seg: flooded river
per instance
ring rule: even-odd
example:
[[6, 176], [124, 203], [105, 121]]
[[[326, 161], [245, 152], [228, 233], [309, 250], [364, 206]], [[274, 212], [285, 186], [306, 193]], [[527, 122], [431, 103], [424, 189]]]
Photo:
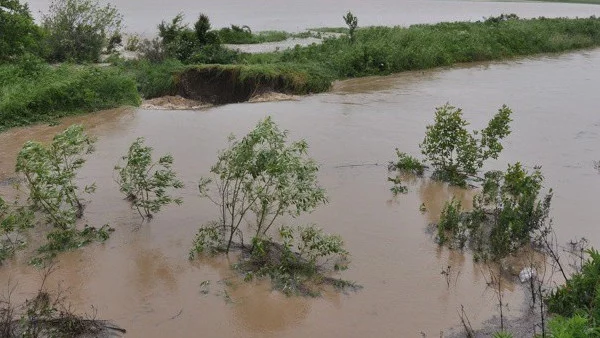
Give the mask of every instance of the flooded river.
[[[546, 3], [517, 1], [512, 2], [462, 1], [436, 0], [374, 0], [370, 1], [352, 0], [314, 0], [292, 1], [257, 0], [223, 0], [219, 1], [199, 0], [173, 0], [166, 3], [161, 0], [102, 0], [114, 4], [124, 16], [124, 22], [127, 31], [151, 35], [157, 34], [156, 26], [163, 20], [169, 20], [179, 13], [184, 13], [188, 22], [193, 22], [201, 11], [209, 16], [213, 27], [225, 27], [233, 24], [250, 26], [254, 31], [269, 30], [301, 31], [313, 27], [345, 26], [342, 17], [349, 9], [359, 17], [359, 26], [376, 25], [407, 25], [419, 23], [430, 23], [442, 21], [469, 20], [480, 20], [484, 17], [495, 16], [505, 13], [515, 13], [522, 17], [536, 17], [540, 16], [553, 17], [588, 17], [592, 15], [600, 16], [600, 6], [581, 4]], [[39, 18], [41, 12], [46, 12], [51, 0], [28, 0], [31, 10]]]
[[[514, 110], [513, 131], [500, 158], [487, 168], [505, 169], [507, 163], [521, 161], [527, 166], [542, 165], [547, 186], [556, 190], [552, 213], [560, 242], [585, 235], [595, 247], [600, 247], [598, 195], [600, 178], [592, 163], [600, 158], [600, 116], [597, 90], [600, 86], [600, 49], [555, 56], [546, 56], [347, 81], [336, 84], [332, 92], [287, 102], [233, 104], [200, 111], [158, 111], [121, 109], [66, 119], [58, 126], [38, 126], [14, 129], [0, 135], [0, 180], [12, 176], [17, 150], [28, 139], [46, 140], [71, 123], [82, 123], [98, 138], [97, 151], [80, 173], [84, 183], [97, 182], [98, 189], [86, 211], [86, 222], [97, 227], [110, 222], [116, 229], [109, 241], [59, 256], [59, 269], [52, 277], [52, 285], [59, 283], [69, 290], [74, 307], [83, 311], [94, 305], [100, 318], [110, 318], [128, 330], [130, 337], [365, 337], [421, 337], [420, 331], [434, 338], [458, 324], [457, 310], [462, 303], [476, 327], [496, 313], [493, 293], [485, 290], [485, 277], [469, 255], [438, 248], [426, 228], [452, 193], [466, 200], [473, 194], [426, 180], [410, 181], [408, 194], [393, 198], [390, 192], [385, 163], [394, 158], [394, 147], [415, 154], [436, 106], [449, 102], [462, 108], [473, 128], [481, 128], [504, 102]], [[318, 177], [330, 196], [330, 204], [302, 219], [342, 235], [352, 256], [351, 268], [340, 276], [363, 284], [364, 290], [348, 295], [326, 292], [322, 298], [286, 297], [270, 289], [268, 283], [245, 283], [234, 276], [224, 258], [189, 262], [186, 255], [199, 225], [218, 216], [212, 205], [200, 199], [195, 187], [200, 176], [206, 174], [230, 132], [240, 135], [249, 131], [258, 120], [268, 115], [289, 132], [292, 139], [305, 138], [311, 146], [310, 153], [322, 166]], [[183, 206], [168, 208], [149, 223], [140, 226], [139, 217], [123, 200], [113, 179], [113, 167], [135, 137], [144, 136], [157, 153], [171, 152], [175, 159], [175, 168], [185, 182]], [[25, 264], [26, 253], [0, 269], [0, 286], [18, 282], [16, 298], [29, 297], [40, 281], [36, 271]], [[509, 316], [518, 316], [524, 292], [515, 285], [506, 285]], [[453, 274], [449, 286], [440, 272], [449, 265]], [[201, 282], [210, 281], [207, 294], [202, 293]], [[422, 202], [429, 211], [424, 215], [418, 211]], [[6, 193], [9, 188], [2, 185], [0, 192]]]

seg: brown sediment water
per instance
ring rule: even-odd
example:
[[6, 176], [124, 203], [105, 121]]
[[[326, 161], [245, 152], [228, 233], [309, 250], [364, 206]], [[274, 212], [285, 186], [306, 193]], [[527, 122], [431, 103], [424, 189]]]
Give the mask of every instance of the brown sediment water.
[[[497, 313], [493, 292], [486, 290], [484, 268], [474, 263], [470, 255], [438, 247], [426, 227], [436, 219], [444, 202], [454, 194], [467, 203], [474, 193], [424, 179], [409, 180], [409, 194], [392, 198], [386, 164], [395, 157], [394, 147], [418, 156], [418, 147], [436, 106], [449, 102], [464, 109], [464, 114], [475, 130], [481, 128], [504, 102], [514, 110], [512, 132], [499, 159], [490, 163], [488, 169], [504, 169], [507, 163], [521, 161], [528, 167], [541, 164], [548, 188], [554, 188], [555, 195], [552, 213], [560, 242], [584, 236], [596, 247], [600, 246], [598, 192], [600, 188], [600, 174], [593, 168], [593, 160], [600, 160], [600, 117], [597, 90], [600, 86], [600, 49], [555, 56], [546, 56], [346, 81], [335, 84], [331, 93], [304, 97], [296, 101], [234, 104], [197, 111], [163, 111], [120, 109], [64, 119], [60, 126], [37, 126], [13, 129], [0, 134], [0, 180], [13, 176], [14, 161], [19, 148], [27, 140], [45, 140], [72, 123], [83, 123], [91, 134], [98, 137], [97, 150], [80, 172], [81, 183], [97, 182], [98, 188], [85, 212], [85, 222], [96, 227], [109, 222], [116, 230], [108, 241], [58, 256], [58, 269], [49, 283], [67, 288], [75, 308], [83, 311], [94, 305], [100, 318], [110, 319], [127, 329], [130, 337], [331, 337], [419, 337], [421, 331], [432, 337], [459, 324], [457, 310], [463, 305], [475, 327]], [[349, 270], [339, 274], [364, 286], [361, 291], [347, 295], [326, 290], [321, 298], [287, 297], [272, 291], [268, 282], [244, 282], [232, 272], [226, 257], [188, 261], [188, 251], [198, 226], [218, 216], [213, 206], [198, 196], [196, 185], [201, 175], [205, 175], [231, 132], [240, 135], [249, 131], [258, 120], [269, 115], [295, 139], [304, 137], [311, 146], [310, 153], [321, 165], [319, 179], [329, 193], [330, 203], [297, 222], [315, 222], [330, 232], [341, 233], [353, 258]], [[175, 157], [175, 169], [184, 180], [184, 205], [169, 207], [145, 225], [122, 197], [113, 179], [113, 167], [138, 135], [145, 137], [158, 155], [169, 151]], [[26, 264], [28, 253], [24, 252], [0, 269], [0, 286], [18, 282], [16, 299], [30, 296], [39, 284], [39, 272]], [[507, 283], [505, 293], [509, 316], [519, 315], [524, 293], [517, 285]], [[450, 287], [440, 271], [451, 265]], [[428, 212], [421, 214], [418, 207], [424, 202]], [[0, 194], [9, 193], [10, 187], [3, 185]]]

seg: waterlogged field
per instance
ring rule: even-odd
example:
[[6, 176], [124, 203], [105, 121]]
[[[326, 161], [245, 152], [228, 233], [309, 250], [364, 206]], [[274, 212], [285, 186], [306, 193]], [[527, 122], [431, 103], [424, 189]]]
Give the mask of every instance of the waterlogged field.
[[[600, 188], [600, 175], [592, 165], [600, 156], [600, 118], [597, 113], [596, 90], [600, 84], [600, 51], [594, 50], [557, 56], [547, 56], [380, 77], [372, 77], [335, 83], [332, 93], [310, 96], [291, 102], [229, 105], [200, 111], [157, 111], [122, 109], [63, 119], [60, 125], [17, 128], [0, 134], [0, 180], [13, 177], [16, 154], [26, 140], [48, 140], [71, 123], [83, 123], [91, 134], [98, 137], [97, 151], [87, 162], [80, 175], [81, 184], [97, 183], [98, 189], [85, 213], [85, 222], [96, 227], [109, 222], [116, 230], [108, 241], [58, 256], [58, 270], [47, 283], [67, 287], [75, 309], [86, 311], [92, 303], [98, 310], [98, 317], [114, 320], [133, 337], [193, 336], [201, 332], [209, 336], [238, 337], [372, 336], [389, 337], [437, 336], [460, 324], [456, 311], [463, 305], [476, 328], [497, 313], [494, 294], [486, 289], [485, 274], [468, 253], [453, 252], [438, 246], [427, 226], [436, 220], [444, 202], [453, 194], [466, 203], [474, 193], [424, 179], [409, 180], [409, 194], [392, 197], [386, 163], [395, 158], [394, 147], [416, 155], [426, 127], [432, 120], [434, 108], [448, 102], [462, 108], [473, 129], [481, 129], [501, 104], [507, 103], [514, 111], [512, 129], [500, 158], [483, 169], [504, 169], [507, 163], [521, 161], [528, 169], [540, 164], [546, 177], [545, 186], [556, 191], [552, 212], [558, 237], [562, 243], [584, 236], [596, 247], [600, 246], [596, 193]], [[207, 175], [219, 149], [225, 148], [228, 133], [245, 134], [264, 116], [271, 116], [282, 128], [289, 129], [291, 139], [305, 138], [310, 146], [309, 152], [320, 165], [319, 179], [328, 192], [330, 204], [299, 220], [304, 223], [316, 222], [328, 232], [341, 234], [353, 258], [349, 270], [338, 275], [359, 283], [365, 288], [357, 293], [343, 294], [326, 291], [322, 298], [286, 297], [263, 282], [245, 282], [229, 269], [232, 261], [222, 258], [188, 261], [188, 251], [198, 226], [216, 217], [214, 206], [199, 197], [196, 186], [201, 175]], [[140, 226], [139, 215], [125, 202], [114, 181], [113, 167], [138, 135], [143, 136], [159, 155], [169, 151], [175, 158], [174, 166], [186, 187], [180, 194], [185, 204], [168, 208], [148, 223]], [[26, 251], [0, 269], [0, 280], [18, 283], [15, 300], [29, 297], [39, 284], [39, 273], [25, 263], [30, 254]], [[504, 284], [508, 317], [518, 316], [523, 308], [524, 291], [517, 283]], [[440, 272], [451, 266], [450, 284]], [[5, 184], [0, 187], [3, 195], [13, 190]], [[428, 211], [422, 215], [418, 208], [423, 202]]]

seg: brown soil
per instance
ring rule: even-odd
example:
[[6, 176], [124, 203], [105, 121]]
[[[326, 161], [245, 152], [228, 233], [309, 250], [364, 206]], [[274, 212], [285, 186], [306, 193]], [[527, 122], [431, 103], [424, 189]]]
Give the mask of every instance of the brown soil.
[[277, 76], [270, 78], [261, 76], [242, 78], [240, 75], [240, 70], [234, 67], [229, 68], [217, 67], [204, 67], [200, 68], [192, 68], [187, 70], [180, 75], [178, 80], [178, 94], [183, 97], [213, 104], [221, 104], [247, 102], [253, 97], [272, 92], [285, 92], [285, 79], [281, 76]]

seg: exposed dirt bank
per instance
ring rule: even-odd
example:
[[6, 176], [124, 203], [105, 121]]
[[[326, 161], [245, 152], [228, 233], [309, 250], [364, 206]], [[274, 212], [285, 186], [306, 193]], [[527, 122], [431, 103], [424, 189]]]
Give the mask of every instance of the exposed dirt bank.
[[[246, 102], [256, 98], [253, 102], [278, 101], [291, 99], [293, 94], [305, 94], [326, 91], [331, 86], [328, 80], [326, 85], [316, 84], [310, 80], [310, 76], [302, 71], [272, 66], [209, 65], [190, 68], [186, 70], [178, 76], [177, 85], [178, 95], [193, 100], [214, 104], [221, 104]], [[282, 94], [287, 94], [286, 96], [276, 95], [271, 93]]]

